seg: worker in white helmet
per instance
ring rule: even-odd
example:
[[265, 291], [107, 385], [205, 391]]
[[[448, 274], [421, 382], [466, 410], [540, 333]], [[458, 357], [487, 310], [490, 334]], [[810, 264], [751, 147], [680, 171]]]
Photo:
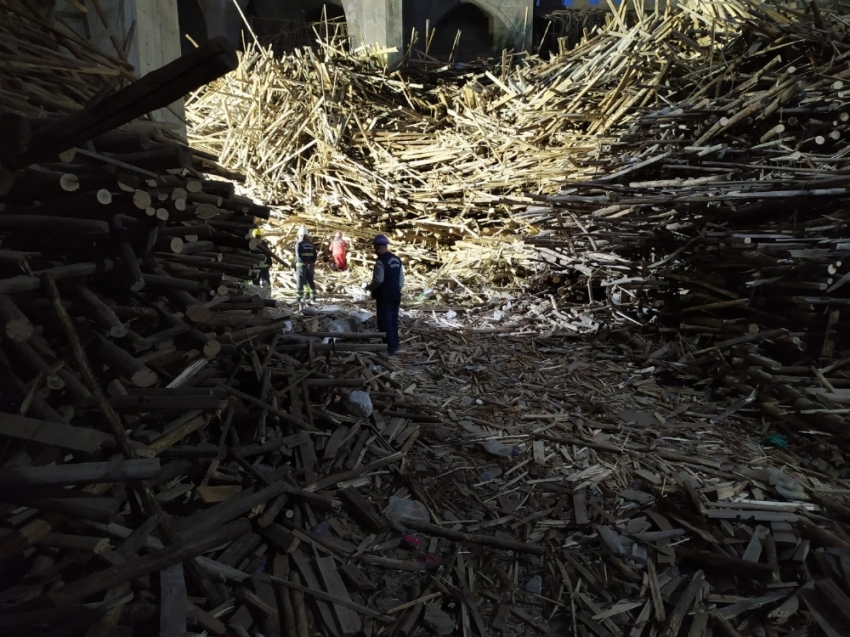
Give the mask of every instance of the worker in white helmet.
[[295, 245], [295, 258], [296, 281], [297, 285], [296, 296], [299, 304], [305, 300], [309, 302], [315, 299], [315, 286], [314, 277], [315, 265], [317, 258], [317, 251], [309, 236], [305, 227], [299, 227], [297, 234], [298, 238]]

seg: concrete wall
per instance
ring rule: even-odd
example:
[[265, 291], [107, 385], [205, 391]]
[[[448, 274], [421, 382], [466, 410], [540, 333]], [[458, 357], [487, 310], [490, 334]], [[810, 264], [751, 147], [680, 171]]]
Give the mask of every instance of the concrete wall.
[[400, 59], [402, 53], [404, 36], [403, 11], [403, 0], [343, 0], [343, 7], [345, 11], [349, 35], [352, 47], [356, 49], [362, 46], [396, 47], [398, 52], [389, 56], [391, 63]]
[[[426, 23], [439, 31], [440, 23], [450, 32], [443, 37], [453, 41], [459, 21], [457, 9], [464, 5], [474, 5], [486, 15], [489, 25], [486, 39], [481, 30], [467, 22], [467, 29], [462, 30], [471, 39], [469, 51], [483, 56], [496, 54], [504, 47], [515, 50], [530, 50], [534, 43], [534, 17], [565, 9], [609, 9], [606, 0], [569, 0], [567, 5], [559, 0], [522, 0], [237, 0], [246, 13], [263, 18], [297, 21], [320, 10], [325, 3], [343, 6], [352, 43], [355, 48], [368, 44], [398, 48], [401, 55], [409, 44], [412, 28], [418, 32], [420, 49], [424, 42]], [[234, 0], [176, 0], [180, 2], [199, 2], [204, 10], [209, 36], [223, 34], [236, 45], [241, 45], [243, 24], [234, 6]], [[646, 0], [646, 6], [651, 10], [656, 0]], [[665, 0], [660, 0], [659, 7], [666, 5]]]
[[[124, 57], [140, 77], [169, 63], [181, 55], [181, 36], [178, 17], [177, 0], [99, 0], [109, 25], [105, 27], [94, 10], [84, 14], [68, 4], [66, 0], [56, 0], [56, 11], [66, 16], [75, 16], [68, 25], [107, 54], [116, 57]], [[176, 131], [185, 136], [185, 126], [183, 114], [183, 101], [181, 100], [152, 114], [155, 120], [174, 124]], [[111, 36], [115, 38], [122, 51], [118, 52]]]

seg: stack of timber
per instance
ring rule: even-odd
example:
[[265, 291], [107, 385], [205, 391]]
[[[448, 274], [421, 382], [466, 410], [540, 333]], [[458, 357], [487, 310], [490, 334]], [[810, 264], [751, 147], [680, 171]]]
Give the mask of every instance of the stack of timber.
[[[433, 65], [425, 62], [410, 65], [413, 76], [375, 72], [373, 56], [348, 55], [326, 42], [318, 52], [309, 48], [277, 59], [270, 51], [252, 46], [240, 55], [240, 69], [194, 94], [186, 104], [192, 146], [217, 156], [224, 167], [246, 173], [249, 194], [281, 207], [284, 236], [302, 224], [319, 237], [329, 237], [342, 228], [368, 259], [368, 242], [378, 231], [386, 234], [409, 259], [411, 274], [422, 273], [422, 286], [432, 285], [426, 276], [452, 257], [461, 261], [458, 267], [435, 276], [438, 280], [455, 277], [479, 289], [489, 283], [488, 275], [479, 273], [474, 265], [480, 258], [493, 261], [506, 285], [519, 284], [526, 268], [533, 269], [515, 232], [528, 227], [524, 221], [511, 221], [513, 207], [492, 191], [509, 190], [518, 194], [541, 183], [555, 183], [571, 165], [561, 152], [549, 152], [550, 166], [541, 167], [539, 157], [524, 144], [510, 144], [514, 132], [494, 121], [481, 123], [486, 116], [475, 108], [462, 115], [452, 110], [458, 85], [466, 78], [449, 71], [430, 71]], [[454, 283], [450, 288], [462, 297], [468, 293]], [[473, 250], [455, 246], [460, 240], [473, 245]], [[515, 208], [524, 211], [530, 199]], [[508, 254], [514, 262], [508, 263], [501, 255]], [[453, 83], [436, 86], [444, 78]]]
[[[402, 253], [409, 252], [414, 270], [437, 270], [436, 280], [461, 282], [445, 288], [461, 299], [471, 289], [485, 293], [492, 282], [489, 272], [480, 275], [475, 265], [482, 259], [498, 265], [498, 287], [521, 286], [524, 279], [536, 279], [547, 268], [534, 253], [520, 249], [515, 239], [572, 227], [562, 205], [555, 216], [544, 198], [564, 195], [578, 182], [608, 175], [606, 183], [637, 175], [648, 161], [646, 175], [663, 166], [668, 152], [686, 155], [695, 177], [675, 168], [670, 179], [715, 178], [723, 168], [703, 165], [713, 160], [783, 169], [764, 172], [764, 177], [805, 175], [804, 170], [841, 170], [847, 113], [843, 113], [846, 17], [813, 6], [804, 10], [745, 1], [717, 3], [682, 3], [658, 13], [644, 13], [642, 5], [623, 2], [605, 26], [575, 48], [548, 59], [504, 57], [489, 69], [464, 72], [410, 60], [402, 71], [380, 73], [374, 55], [348, 55], [330, 41], [280, 58], [254, 45], [241, 54], [240, 69], [194, 94], [186, 107], [193, 146], [217, 156], [226, 167], [246, 173], [251, 194], [280, 206], [286, 214], [284, 235], [297, 223], [324, 237], [341, 228], [363, 242], [378, 231], [388, 234]], [[587, 301], [593, 293], [576, 295], [563, 284], [554, 287], [569, 300]], [[600, 204], [591, 199], [575, 209], [577, 218]], [[555, 267], [553, 282], [572, 280]], [[607, 187], [609, 201], [620, 194]], [[729, 178], [749, 180], [751, 172]], [[619, 208], [611, 208], [616, 223]]]

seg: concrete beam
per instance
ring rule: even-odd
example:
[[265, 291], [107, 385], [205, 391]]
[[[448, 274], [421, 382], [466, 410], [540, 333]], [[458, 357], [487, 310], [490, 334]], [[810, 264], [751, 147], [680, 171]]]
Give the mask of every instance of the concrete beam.
[[403, 53], [404, 39], [404, 31], [402, 9], [402, 0], [343, 0], [343, 7], [345, 11], [352, 48], [356, 49], [363, 46], [395, 47], [399, 52], [388, 55], [388, 63], [392, 65], [400, 61]]

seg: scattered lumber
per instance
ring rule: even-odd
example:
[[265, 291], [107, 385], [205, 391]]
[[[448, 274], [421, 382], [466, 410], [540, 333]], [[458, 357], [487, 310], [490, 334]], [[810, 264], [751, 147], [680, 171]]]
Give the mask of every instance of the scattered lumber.
[[[204, 109], [266, 93], [246, 86], [272, 76], [266, 90], [299, 96], [281, 100], [282, 136], [253, 137], [217, 168], [211, 156], [265, 120], [214, 132], [196, 125], [194, 150], [176, 142], [162, 128], [142, 120], [100, 135], [75, 152], [4, 174], [0, 235], [0, 440], [0, 629], [9, 634], [276, 634], [551, 633], [581, 635], [847, 634], [848, 575], [845, 339], [842, 323], [844, 269], [841, 88], [846, 20], [829, 11], [737, 3], [682, 5], [654, 16], [622, 6], [604, 29], [550, 61], [481, 69], [452, 83], [415, 86], [440, 71], [385, 76], [336, 49], [278, 60], [250, 49], [236, 73], [198, 94]], [[302, 311], [254, 294], [246, 282], [269, 255], [251, 236], [272, 214], [218, 177], [239, 169], [273, 193], [260, 199], [300, 207], [280, 232], [312, 218], [321, 230], [340, 224], [299, 200], [309, 191], [333, 203], [359, 239], [386, 228], [416, 260], [410, 270], [438, 292], [405, 316], [403, 359], [386, 359], [376, 332], [362, 330], [356, 304]], [[4, 3], [0, 29], [49, 61], [73, 59], [28, 83], [4, 64], [2, 104], [27, 120], [76, 112], [124, 69], [25, 8]], [[348, 398], [356, 390], [368, 392], [371, 410]], [[46, 27], [58, 45], [35, 50]], [[447, 307], [449, 292], [468, 303]]]

